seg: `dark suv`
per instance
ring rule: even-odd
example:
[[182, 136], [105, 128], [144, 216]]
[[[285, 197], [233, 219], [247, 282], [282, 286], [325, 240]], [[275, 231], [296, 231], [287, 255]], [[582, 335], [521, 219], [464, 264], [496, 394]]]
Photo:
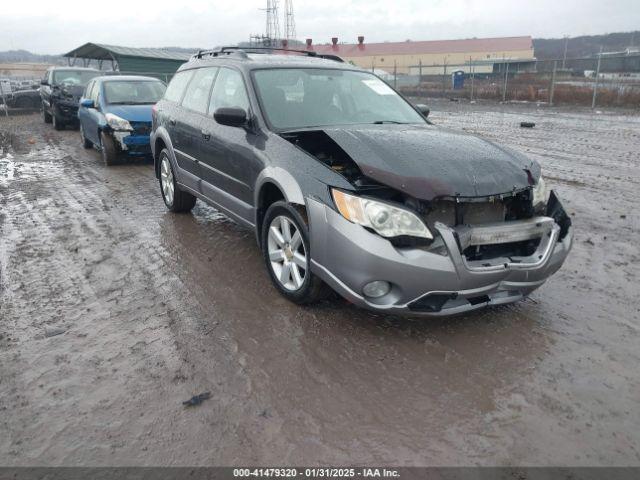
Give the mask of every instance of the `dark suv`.
[[285, 297], [302, 304], [321, 298], [327, 285], [355, 304], [378, 311], [417, 315], [446, 315], [516, 301], [542, 285], [563, 263], [572, 245], [571, 222], [555, 194], [546, 189], [538, 164], [522, 155], [473, 136], [437, 128], [426, 119], [427, 107], [415, 107], [376, 76], [333, 57], [325, 59], [308, 52], [250, 53], [231, 47], [198, 54], [180, 68], [154, 110], [151, 143], [164, 202], [172, 212], [189, 212], [198, 197], [254, 231], [273, 284]]
[[76, 126], [78, 122], [77, 114], [80, 100], [87, 84], [93, 78], [100, 75], [100, 71], [91, 68], [69, 67], [50, 67], [41, 82], [40, 93], [42, 104], [43, 119], [45, 123], [53, 123], [55, 130], [60, 130], [69, 124]]

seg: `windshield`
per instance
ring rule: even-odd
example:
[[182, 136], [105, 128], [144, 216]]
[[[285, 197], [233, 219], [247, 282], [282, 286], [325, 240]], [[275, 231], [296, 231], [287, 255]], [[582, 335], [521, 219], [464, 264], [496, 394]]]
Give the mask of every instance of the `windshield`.
[[254, 74], [255, 81], [265, 114], [272, 126], [279, 130], [320, 126], [377, 123], [425, 123], [424, 119], [401, 97], [385, 83], [373, 74], [363, 72], [332, 69], [272, 69], [268, 70], [257, 70]]
[[57, 70], [53, 72], [53, 85], [73, 85], [86, 86], [91, 79], [99, 75], [99, 72], [78, 70]]
[[158, 102], [164, 94], [166, 87], [161, 81], [117, 81], [111, 80], [104, 83], [105, 102], [109, 104], [154, 104]]

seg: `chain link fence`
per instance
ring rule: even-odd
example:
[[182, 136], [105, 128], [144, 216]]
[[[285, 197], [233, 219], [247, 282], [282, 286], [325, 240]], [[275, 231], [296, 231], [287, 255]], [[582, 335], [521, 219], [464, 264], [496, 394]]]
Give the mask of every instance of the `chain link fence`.
[[369, 69], [388, 83], [407, 95], [419, 97], [465, 98], [472, 101], [480, 99], [500, 101], [545, 103], [551, 105], [585, 105], [593, 108], [609, 106], [640, 108], [640, 54], [630, 55], [603, 55], [594, 57], [537, 61], [511, 60], [507, 59], [473, 60], [460, 64], [450, 64], [445, 61], [438, 64], [418, 64], [401, 67], [396, 63], [392, 65], [373, 64]]

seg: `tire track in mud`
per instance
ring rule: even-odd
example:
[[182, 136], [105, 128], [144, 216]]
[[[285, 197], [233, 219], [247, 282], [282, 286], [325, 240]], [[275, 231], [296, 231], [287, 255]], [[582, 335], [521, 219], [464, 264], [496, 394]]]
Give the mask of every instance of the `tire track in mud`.
[[[168, 442], [166, 432], [175, 431], [170, 424], [153, 416], [142, 422], [137, 418], [144, 409], [158, 407], [155, 414], [167, 408], [175, 415], [175, 408], [191, 389], [185, 383], [198, 382], [205, 385], [212, 383], [206, 374], [194, 379], [193, 367], [203, 360], [189, 355], [189, 337], [182, 338], [184, 326], [197, 317], [183, 301], [176, 301], [176, 293], [182, 289], [182, 283], [167, 271], [165, 259], [171, 256], [157, 245], [158, 221], [148, 219], [149, 211], [163, 209], [151, 187], [149, 167], [129, 168], [131, 174], [110, 183], [102, 183], [103, 167], [92, 163], [93, 151], [84, 159], [66, 147], [54, 153], [57, 163], [54, 168], [39, 171], [38, 175], [12, 181], [10, 199], [11, 222], [2, 229], [12, 241], [3, 255], [7, 269], [13, 272], [11, 301], [3, 296], [3, 310], [17, 322], [10, 329], [15, 347], [8, 352], [18, 364], [55, 365], [36, 374], [17, 372], [11, 374], [12, 386], [3, 389], [2, 405], [19, 404], [27, 410], [31, 402], [48, 406], [5, 425], [15, 436], [7, 438], [9, 456], [19, 456], [14, 445], [32, 442], [43, 445], [21, 457], [23, 462], [54, 458], [60, 439], [81, 436], [95, 447], [88, 457], [98, 461], [130, 445], [133, 436], [140, 435], [146, 450], [155, 443], [169, 453], [172, 443], [184, 441], [184, 433], [172, 433]], [[97, 403], [99, 413], [90, 408], [77, 414], [91, 418], [90, 425], [109, 425], [109, 431], [100, 434], [97, 430], [87, 437], [87, 430], [69, 421], [69, 412], [79, 400]], [[120, 406], [134, 403], [135, 417], [129, 420], [144, 425], [144, 434], [128, 427], [123, 420], [114, 421]], [[139, 397], [153, 391], [162, 400], [156, 405], [140, 405]], [[62, 326], [67, 332], [60, 337], [44, 338], [44, 327]], [[71, 442], [62, 460], [72, 460], [85, 445]], [[24, 159], [25, 164], [34, 163], [33, 168], [44, 159], [36, 153]], [[169, 384], [161, 385], [167, 369], [176, 373]], [[68, 342], [82, 348], [82, 352], [68, 352], [65, 347]], [[55, 343], [40, 354], [37, 343]], [[164, 461], [182, 461], [182, 452], [173, 459], [165, 454]], [[221, 402], [217, 405], [223, 418], [225, 408], [234, 408]], [[169, 405], [164, 397], [168, 389], [175, 398]], [[118, 378], [115, 384], [103, 381], [114, 373]], [[74, 366], [84, 362], [92, 366], [88, 371]], [[228, 352], [220, 360], [221, 366], [229, 357]], [[76, 460], [87, 460], [86, 452]], [[118, 428], [127, 430], [127, 434], [118, 433]], [[128, 443], [113, 439], [128, 438]]]

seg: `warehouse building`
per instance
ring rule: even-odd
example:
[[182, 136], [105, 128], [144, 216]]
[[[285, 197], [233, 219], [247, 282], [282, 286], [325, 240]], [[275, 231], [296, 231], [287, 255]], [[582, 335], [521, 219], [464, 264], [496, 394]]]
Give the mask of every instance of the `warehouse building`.
[[87, 43], [63, 55], [68, 58], [69, 65], [93, 66], [101, 70], [108, 66], [112, 70], [124, 73], [141, 74], [155, 76], [167, 81], [183, 63], [189, 60], [191, 54], [163, 49], [151, 48], [137, 48], [91, 43]]
[[334, 54], [365, 69], [380, 69], [390, 73], [411, 74], [436, 75], [447, 74], [453, 71], [463, 71], [470, 74], [472, 64], [475, 73], [492, 73], [502, 71], [508, 63], [510, 72], [527, 71], [535, 69], [535, 59], [532, 38], [528, 36], [458, 40], [387, 42], [381, 43], [365, 43], [364, 37], [360, 36], [357, 43], [351, 44], [339, 43], [338, 38], [333, 38], [331, 44], [314, 45], [312, 39], [307, 39], [306, 48], [322, 54]]

